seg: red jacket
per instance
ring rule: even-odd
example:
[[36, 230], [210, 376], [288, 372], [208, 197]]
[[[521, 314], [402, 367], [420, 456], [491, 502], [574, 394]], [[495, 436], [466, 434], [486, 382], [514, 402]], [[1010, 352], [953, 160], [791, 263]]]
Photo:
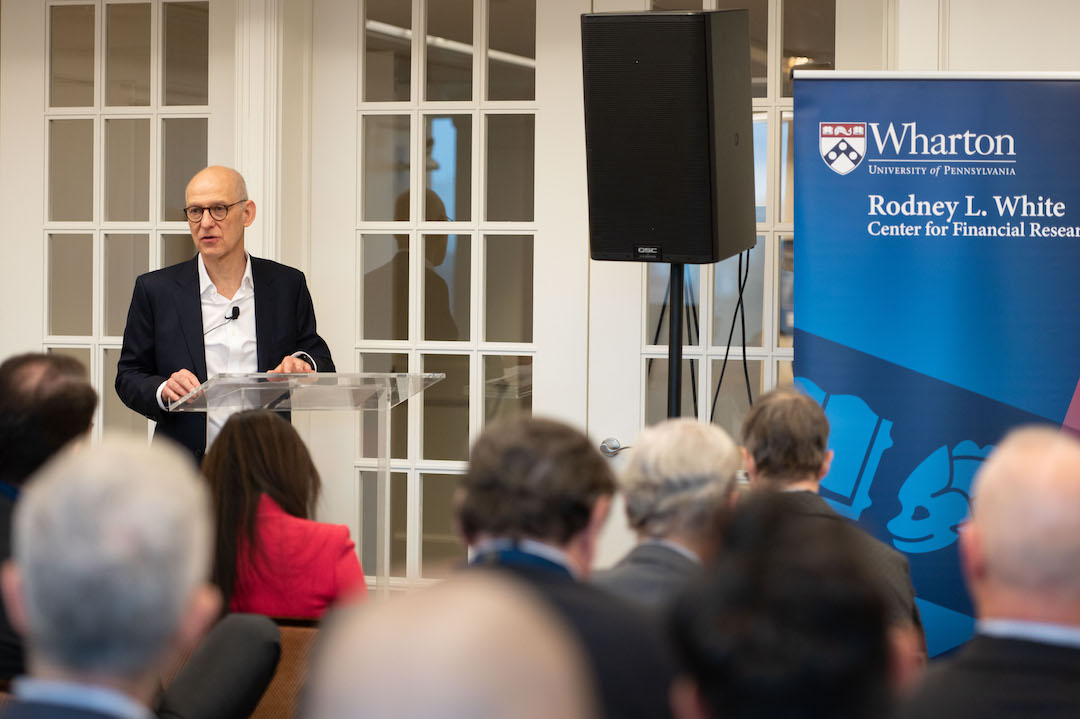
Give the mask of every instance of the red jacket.
[[366, 596], [363, 570], [346, 526], [321, 523], [288, 515], [274, 500], [264, 494], [260, 500], [256, 519], [257, 547], [253, 558], [249, 558], [246, 542], [242, 541], [237, 559], [237, 574], [230, 610], [278, 617], [317, 618], [331, 605], [341, 598], [357, 599]]

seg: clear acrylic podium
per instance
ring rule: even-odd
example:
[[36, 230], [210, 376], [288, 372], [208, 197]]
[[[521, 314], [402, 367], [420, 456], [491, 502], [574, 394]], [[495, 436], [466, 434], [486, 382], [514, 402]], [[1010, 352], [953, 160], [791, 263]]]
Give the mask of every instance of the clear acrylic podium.
[[377, 413], [377, 474], [376, 551], [377, 561], [375, 590], [385, 596], [389, 591], [390, 551], [390, 409], [446, 377], [443, 373], [416, 374], [394, 373], [308, 373], [286, 374], [253, 373], [216, 375], [180, 399], [169, 403], [169, 412], [233, 412], [248, 409], [266, 409], [291, 412], [320, 410], [343, 411], [369, 411]]

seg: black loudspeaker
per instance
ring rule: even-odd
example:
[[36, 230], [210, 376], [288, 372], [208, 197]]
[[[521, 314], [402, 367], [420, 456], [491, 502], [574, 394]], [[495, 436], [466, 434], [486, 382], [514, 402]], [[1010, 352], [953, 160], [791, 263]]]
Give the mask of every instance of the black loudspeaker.
[[581, 19], [591, 258], [598, 260], [651, 261], [682, 263], [713, 263], [753, 247], [756, 241], [749, 49], [748, 10], [718, 12], [585, 14]]

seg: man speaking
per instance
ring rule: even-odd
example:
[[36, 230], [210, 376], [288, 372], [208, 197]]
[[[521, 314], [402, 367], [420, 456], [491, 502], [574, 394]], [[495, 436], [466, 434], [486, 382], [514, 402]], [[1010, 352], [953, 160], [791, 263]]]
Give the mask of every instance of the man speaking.
[[185, 212], [197, 253], [194, 259], [137, 277], [129, 311], [115, 385], [118, 396], [130, 408], [157, 422], [156, 433], [179, 442], [200, 459], [227, 417], [227, 413], [167, 413], [168, 402], [178, 399], [212, 376], [223, 373], [335, 371], [327, 343], [317, 334], [314, 307], [302, 272], [268, 260], [250, 257], [244, 248], [244, 231], [256, 218], [256, 204], [248, 198], [244, 178], [235, 170], [213, 165], [197, 173], [187, 185]]

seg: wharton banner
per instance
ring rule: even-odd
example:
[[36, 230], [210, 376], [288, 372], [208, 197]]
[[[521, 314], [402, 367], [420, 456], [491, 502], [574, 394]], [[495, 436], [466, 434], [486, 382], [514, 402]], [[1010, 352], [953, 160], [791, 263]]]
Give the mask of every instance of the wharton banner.
[[1080, 429], [1080, 147], [1076, 139], [1080, 102], [1080, 76], [967, 77], [951, 74], [910, 77], [880, 73], [797, 72], [794, 95], [795, 374], [799, 385], [823, 405], [832, 425], [831, 444], [837, 455], [821, 491], [835, 509], [908, 557], [932, 656], [965, 642], [973, 630], [972, 606], [959, 573], [956, 529], [968, 516], [972, 478], [983, 460], [1011, 427], [1032, 422]]

